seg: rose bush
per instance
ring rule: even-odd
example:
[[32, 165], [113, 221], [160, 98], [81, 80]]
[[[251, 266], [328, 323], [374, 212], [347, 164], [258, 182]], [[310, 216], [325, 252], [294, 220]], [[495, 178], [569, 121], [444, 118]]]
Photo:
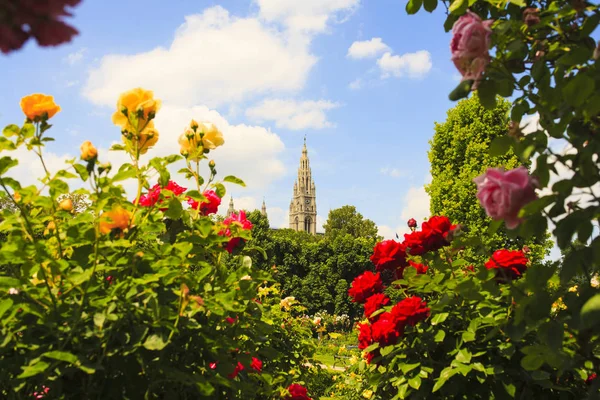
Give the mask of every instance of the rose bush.
[[[302, 382], [308, 376], [306, 364], [311, 356], [310, 330], [294, 323], [289, 311], [281, 309], [279, 297], [268, 289], [273, 277], [254, 268], [243, 247], [250, 238], [252, 225], [241, 212], [221, 222], [212, 216], [226, 191], [224, 182], [244, 183], [231, 175], [217, 182], [214, 162], [206, 158], [224, 142], [221, 132], [212, 124], [191, 122], [184, 154], [145, 160], [143, 155], [160, 141], [153, 121], [161, 106], [151, 91], [137, 88], [121, 95], [112, 121], [120, 128], [123, 144], [113, 146], [112, 150], [125, 152], [132, 161], [116, 167], [102, 162], [104, 156], [87, 140], [81, 147], [81, 161], [70, 160], [62, 171], [47, 171], [43, 153], [51, 125], [47, 122], [61, 109], [50, 96], [37, 94], [23, 98], [24, 125], [7, 125], [0, 140], [0, 183], [3, 199], [13, 206], [2, 208], [0, 230], [3, 235], [0, 250], [0, 309], [2, 340], [0, 347], [0, 393], [2, 398], [170, 398], [232, 398], [255, 399], [280, 398], [290, 395], [289, 384]], [[36, 154], [45, 170], [40, 186], [24, 186], [10, 176], [11, 168], [20, 162], [10, 152], [25, 147]], [[129, 180], [137, 181], [137, 194], [131, 202], [120, 183]], [[172, 177], [168, 166], [183, 162], [180, 178]], [[75, 206], [76, 196], [85, 196], [85, 207]], [[208, 177], [200, 176], [201, 167], [206, 169]]]

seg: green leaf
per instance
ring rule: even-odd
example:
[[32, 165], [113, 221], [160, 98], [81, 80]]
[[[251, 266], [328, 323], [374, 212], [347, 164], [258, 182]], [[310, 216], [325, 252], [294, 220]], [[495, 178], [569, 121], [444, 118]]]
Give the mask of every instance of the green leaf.
[[5, 138], [6, 137], [0, 137], [0, 151], [7, 150], [15, 150], [16, 148], [15, 144], [10, 140]]
[[51, 351], [43, 354], [42, 356], [45, 357], [61, 361], [64, 361], [72, 364], [76, 364], [78, 362], [78, 358], [74, 355], [68, 352], [60, 351]]
[[136, 170], [133, 168], [129, 168], [129, 169], [121, 167], [119, 171], [115, 175], [112, 179], [113, 182], [116, 182], [136, 177]]
[[464, 349], [460, 349], [455, 358], [456, 358], [456, 360], [462, 363], [468, 364], [471, 361], [472, 355], [468, 350], [463, 348]]
[[242, 179], [241, 181], [241, 179], [231, 175], [224, 177], [223, 180], [224, 182], [228, 182], [232, 183], [245, 187], [246, 185]]
[[449, 8], [449, 12], [453, 14], [455, 13], [458, 14], [462, 14], [466, 9], [468, 5], [468, 4], [467, 0], [454, 0], [450, 6]]
[[426, 11], [431, 13], [432, 12], [436, 9], [438, 4], [438, 0], [424, 0], [424, 8]]
[[487, 79], [480, 82], [477, 91], [481, 105], [486, 109], [491, 110], [496, 107], [497, 103], [496, 95], [497, 91], [495, 83], [491, 79]]
[[165, 213], [165, 216], [171, 219], [176, 220], [180, 218], [183, 210], [183, 208], [180, 200], [176, 198], [174, 198], [170, 200], [169, 204], [168, 209]]
[[437, 313], [439, 314], [435, 314], [431, 320], [431, 325], [435, 325], [434, 326], [441, 323], [445, 321], [449, 315], [449, 313]]
[[505, 154], [509, 151], [511, 147], [514, 142], [513, 138], [507, 135], [499, 136], [493, 139], [490, 145], [489, 154], [494, 157], [501, 156]]
[[386, 356], [388, 354], [392, 351], [393, 351], [394, 347], [392, 344], [391, 346], [387, 346], [380, 349], [380, 353], [382, 356]]
[[8, 298], [6, 298], [0, 302], [0, 317], [2, 317], [5, 313], [5, 312], [11, 308], [14, 303], [12, 299]]
[[5, 157], [0, 158], [0, 175], [1, 175], [5, 174], [8, 170], [17, 165], [18, 165], [18, 160], [12, 158], [7, 156], [3, 156]]
[[595, 80], [585, 74], [580, 72], [575, 77], [568, 81], [566, 85], [562, 89], [562, 93], [566, 102], [575, 107], [583, 105], [589, 96], [594, 93], [595, 87]]
[[465, 331], [462, 335], [462, 339], [464, 342], [468, 342], [476, 340], [475, 339], [475, 334], [474, 332]]
[[414, 363], [412, 364], [404, 364], [400, 367], [403, 374], [406, 374], [421, 365], [421, 363]]
[[600, 294], [596, 294], [585, 302], [583, 306], [580, 311], [580, 318], [584, 327], [586, 328], [590, 328], [594, 326], [600, 322]]
[[29, 365], [25, 367], [22, 367], [23, 371], [17, 378], [23, 379], [26, 378], [37, 375], [45, 371], [50, 365], [50, 364], [42, 361], [38, 361], [32, 365]]
[[6, 276], [0, 276], [0, 287], [7, 288], [15, 287], [19, 287], [21, 284], [20, 280], [18, 279]]
[[153, 334], [148, 337], [142, 346], [149, 350], [153, 350], [159, 351], [163, 349], [167, 344], [163, 339], [162, 337], [156, 334]]
[[526, 370], [531, 371], [539, 369], [544, 363], [544, 359], [541, 355], [536, 353], [537, 354], [530, 354], [525, 356], [521, 361], [521, 366]]
[[444, 330], [439, 330], [434, 337], [435, 342], [442, 342], [444, 339], [446, 334]]
[[82, 180], [86, 182], [89, 177], [89, 173], [86, 167], [80, 164], [73, 164], [75, 170]]
[[452, 101], [457, 101], [468, 96], [471, 90], [471, 87], [473, 83], [473, 80], [464, 80], [466, 81], [461, 81], [456, 87], [449, 95], [449, 99]]
[[220, 198], [223, 198], [225, 196], [226, 192], [226, 190], [223, 184], [219, 183], [216, 183], [214, 184], [215, 192]]
[[420, 388], [421, 384], [421, 379], [418, 375], [413, 378], [408, 380], [408, 384], [413, 388], [416, 390], [417, 390]]
[[503, 386], [506, 391], [510, 396], [514, 398], [515, 394], [516, 388], [513, 384], [509, 384], [503, 383]]
[[406, 12], [410, 15], [417, 13], [421, 7], [423, 3], [423, 0], [409, 0], [406, 6]]
[[9, 137], [18, 135], [20, 131], [20, 129], [17, 125], [13, 124], [10, 124], [3, 129], [3, 132], [2, 132], [5, 137]]

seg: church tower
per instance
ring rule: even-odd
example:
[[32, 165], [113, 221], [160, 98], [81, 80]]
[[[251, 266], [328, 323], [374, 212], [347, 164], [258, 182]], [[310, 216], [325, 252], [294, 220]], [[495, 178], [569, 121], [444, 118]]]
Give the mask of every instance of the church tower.
[[312, 178], [305, 138], [300, 161], [300, 165], [298, 169], [298, 176], [296, 182], [294, 183], [293, 196], [290, 206], [289, 215], [289, 227], [294, 230], [299, 231], [304, 231], [312, 234], [316, 234], [316, 219], [317, 215], [316, 200], [316, 193], [315, 184]]

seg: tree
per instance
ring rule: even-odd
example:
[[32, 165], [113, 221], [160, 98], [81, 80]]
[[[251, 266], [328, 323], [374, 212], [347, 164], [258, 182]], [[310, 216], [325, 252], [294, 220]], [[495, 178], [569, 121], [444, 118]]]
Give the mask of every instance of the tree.
[[550, 247], [546, 237], [526, 241], [507, 232], [502, 225], [495, 234], [487, 235], [488, 228], [492, 222], [480, 205], [476, 196], [477, 191], [472, 179], [484, 173], [488, 167], [503, 167], [510, 170], [522, 164], [512, 150], [501, 156], [490, 156], [490, 145], [493, 139], [500, 136], [506, 136], [508, 129], [508, 113], [510, 109], [510, 102], [500, 99], [494, 109], [486, 109], [481, 105], [476, 95], [464, 100], [448, 111], [445, 123], [436, 123], [434, 136], [430, 143], [429, 159], [431, 166], [432, 182], [425, 188], [430, 197], [430, 210], [433, 215], [444, 215], [450, 218], [453, 223], [461, 223], [465, 228], [465, 239], [480, 239], [485, 248], [493, 250], [501, 248], [519, 249], [526, 245], [531, 249], [530, 257], [539, 260], [543, 259]]
[[361, 237], [365, 238], [378, 239], [378, 232], [376, 224], [371, 220], [363, 218], [362, 214], [358, 213], [355, 206], [346, 205], [340, 208], [332, 210], [329, 213], [327, 221], [324, 226], [325, 232], [325, 236], [333, 240], [340, 235], [349, 234], [356, 238]]

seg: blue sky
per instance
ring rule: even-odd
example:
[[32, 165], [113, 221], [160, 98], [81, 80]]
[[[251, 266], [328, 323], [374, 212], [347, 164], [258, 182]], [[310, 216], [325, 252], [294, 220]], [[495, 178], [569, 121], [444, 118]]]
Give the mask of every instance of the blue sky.
[[[0, 126], [23, 121], [18, 99], [35, 91], [53, 95], [64, 110], [53, 118], [55, 143], [49, 146], [51, 167], [58, 169], [67, 155], [75, 156], [82, 141], [91, 139], [101, 150], [100, 158], [117, 163], [125, 160], [104, 150], [121, 137], [118, 129], [109, 121], [119, 92], [138, 86], [153, 90], [164, 103], [156, 121], [161, 137], [151, 156], [177, 151], [176, 139], [192, 117], [215, 122], [224, 132], [226, 145], [215, 152], [219, 173], [237, 175], [248, 182], [249, 188], [230, 187], [237, 207], [258, 208], [265, 197], [272, 226], [285, 225], [304, 134], [307, 139], [316, 187], [318, 214], [323, 223], [329, 210], [347, 204], [355, 205], [364, 216], [375, 221], [385, 236], [404, 231], [407, 218], [427, 216], [428, 200], [422, 188], [429, 175], [427, 152], [435, 121], [442, 122], [451, 103], [446, 97], [457, 83], [457, 74], [449, 58], [450, 35], [443, 32], [444, 10], [408, 16], [399, 0], [258, 0], [204, 1], [194, 0], [160, 1], [84, 1], [75, 10], [71, 22], [81, 32], [71, 44], [44, 50], [29, 42], [21, 51], [0, 58], [0, 93]], [[40, 169], [24, 154], [17, 175], [29, 181]]]

